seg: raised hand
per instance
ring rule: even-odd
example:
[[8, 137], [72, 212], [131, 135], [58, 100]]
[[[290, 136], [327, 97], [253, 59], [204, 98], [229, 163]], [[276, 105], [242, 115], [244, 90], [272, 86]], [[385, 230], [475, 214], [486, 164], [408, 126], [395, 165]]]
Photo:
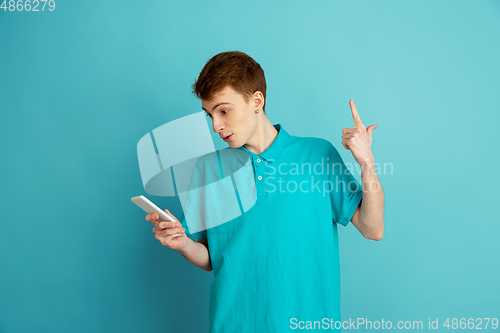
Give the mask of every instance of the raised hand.
[[367, 129], [362, 122], [352, 99], [349, 103], [352, 113], [354, 124], [353, 128], [344, 128], [342, 131], [342, 145], [348, 150], [350, 150], [354, 158], [360, 165], [372, 162], [374, 162], [374, 157], [371, 150], [372, 136], [372, 131], [378, 126], [374, 125], [370, 125]]

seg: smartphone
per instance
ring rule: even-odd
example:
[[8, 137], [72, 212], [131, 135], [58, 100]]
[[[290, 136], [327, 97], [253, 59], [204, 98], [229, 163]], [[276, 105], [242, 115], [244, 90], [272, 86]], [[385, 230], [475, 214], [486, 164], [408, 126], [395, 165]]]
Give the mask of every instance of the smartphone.
[[131, 200], [138, 206], [142, 209], [149, 214], [158, 214], [159, 216], [159, 220], [161, 221], [165, 221], [176, 222], [174, 219], [145, 197], [141, 195], [141, 196], [132, 197]]

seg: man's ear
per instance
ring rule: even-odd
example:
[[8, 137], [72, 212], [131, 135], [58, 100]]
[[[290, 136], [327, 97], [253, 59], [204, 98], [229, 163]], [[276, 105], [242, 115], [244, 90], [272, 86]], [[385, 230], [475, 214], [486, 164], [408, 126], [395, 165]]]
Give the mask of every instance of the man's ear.
[[254, 106], [258, 109], [262, 109], [263, 105], [264, 107], [265, 99], [261, 91], [256, 91], [253, 95]]

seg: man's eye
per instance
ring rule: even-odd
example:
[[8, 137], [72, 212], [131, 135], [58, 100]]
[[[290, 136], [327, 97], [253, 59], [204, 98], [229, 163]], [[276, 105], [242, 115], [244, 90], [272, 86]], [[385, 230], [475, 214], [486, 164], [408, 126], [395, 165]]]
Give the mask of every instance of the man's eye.
[[[223, 114], [227, 114], [229, 110], [223, 110], [221, 111]], [[212, 118], [212, 116], [210, 114], [206, 113], [206, 116]]]

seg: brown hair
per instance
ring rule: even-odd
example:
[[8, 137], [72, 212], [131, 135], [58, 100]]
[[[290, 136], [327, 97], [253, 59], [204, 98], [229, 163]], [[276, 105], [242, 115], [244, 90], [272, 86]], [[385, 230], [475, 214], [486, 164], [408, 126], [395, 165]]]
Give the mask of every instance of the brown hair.
[[[266, 82], [264, 72], [260, 65], [251, 56], [239, 51], [229, 51], [220, 53], [214, 56], [205, 64], [196, 81], [192, 86], [193, 92], [199, 99], [209, 100], [216, 94], [228, 86], [230, 86], [244, 97], [247, 103], [252, 94], [259, 90], [263, 95], [265, 102], [266, 94]], [[265, 114], [265, 103], [263, 109]]]

